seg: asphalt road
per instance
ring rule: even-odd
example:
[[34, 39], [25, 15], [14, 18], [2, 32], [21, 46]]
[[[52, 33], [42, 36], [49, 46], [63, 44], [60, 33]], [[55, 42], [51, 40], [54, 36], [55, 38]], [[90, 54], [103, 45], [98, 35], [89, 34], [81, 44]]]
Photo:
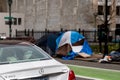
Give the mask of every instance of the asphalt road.
[[98, 68], [111, 69], [116, 70], [120, 70], [120, 62], [114, 63], [116, 62], [108, 63], [98, 63], [97, 61], [87, 60], [86, 61], [77, 59], [73, 60], [63, 60], [60, 58], [54, 58], [57, 60], [61, 62], [62, 63], [67, 64], [71, 64], [81, 66], [94, 67]]
[[[111, 63], [97, 63], [99, 62], [92, 60], [94, 61], [90, 60], [86, 60], [86, 61], [80, 59], [70, 60], [63, 60], [60, 58], [55, 58], [55, 59], [64, 64], [69, 64], [81, 66], [93, 67], [100, 68], [109, 69], [116, 70], [120, 70], [120, 62], [118, 63], [113, 63], [115, 62]], [[95, 80], [93, 79], [89, 79], [78, 77], [76, 77], [76, 80]]]

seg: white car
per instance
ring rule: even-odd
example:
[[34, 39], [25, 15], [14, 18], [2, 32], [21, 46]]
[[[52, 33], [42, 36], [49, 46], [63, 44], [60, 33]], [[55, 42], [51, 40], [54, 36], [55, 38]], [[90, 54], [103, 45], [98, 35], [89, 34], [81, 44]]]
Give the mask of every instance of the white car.
[[74, 72], [71, 70], [65, 65], [57, 61], [51, 57], [44, 51], [40, 48], [33, 44], [28, 42], [19, 41], [9, 40], [1, 40], [0, 43], [0, 80], [76, 80], [75, 77]]

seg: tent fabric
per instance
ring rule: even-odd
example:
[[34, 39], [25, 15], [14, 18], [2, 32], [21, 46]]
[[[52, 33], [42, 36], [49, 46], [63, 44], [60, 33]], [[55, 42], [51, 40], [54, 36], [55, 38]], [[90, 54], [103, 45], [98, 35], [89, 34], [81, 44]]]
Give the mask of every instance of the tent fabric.
[[[79, 41], [85, 37], [77, 32], [73, 31], [68, 31], [64, 33], [57, 38], [56, 43], [58, 44], [57, 47], [61, 47], [63, 45], [67, 43], [71, 45], [77, 42], [78, 41]], [[74, 36], [74, 37], [73, 38], [73, 36]]]
[[89, 46], [87, 41], [83, 35], [75, 31], [68, 31], [59, 36], [56, 40], [56, 54], [64, 56], [63, 59], [66, 59], [64, 60], [69, 59], [74, 59], [75, 56], [78, 55], [78, 52], [79, 54], [85, 52], [83, 53], [87, 53], [86, 54], [91, 56], [93, 52], [92, 51], [90, 47], [91, 46]]
[[48, 51], [49, 50], [48, 54], [50, 52], [51, 52], [50, 55], [54, 55], [56, 48], [56, 40], [59, 35], [60, 34], [54, 34], [50, 33], [52, 34], [47, 34], [42, 36], [41, 38], [37, 40], [35, 44], [43, 49], [43, 50]]
[[49, 34], [49, 36], [47, 38], [47, 43], [48, 47], [53, 51], [51, 52], [55, 52], [56, 46], [56, 40], [58, 36], [56, 33], [56, 35], [54, 34]]
[[83, 52], [89, 54], [87, 55], [92, 55], [93, 52], [92, 51], [89, 45], [88, 44], [87, 40], [84, 40], [84, 42], [82, 50], [79, 52]]
[[68, 44], [66, 44], [60, 47], [56, 50], [56, 54], [64, 56], [67, 56], [72, 49], [70, 45]]
[[64, 34], [64, 37], [63, 34], [56, 40], [58, 45], [58, 47], [60, 47], [68, 43], [69, 45], [70, 41], [70, 32], [68, 32]]

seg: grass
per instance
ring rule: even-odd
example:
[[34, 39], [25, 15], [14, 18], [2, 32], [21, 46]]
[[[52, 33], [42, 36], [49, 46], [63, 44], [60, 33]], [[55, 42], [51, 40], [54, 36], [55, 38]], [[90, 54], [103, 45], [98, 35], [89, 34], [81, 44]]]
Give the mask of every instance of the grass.
[[104, 80], [120, 80], [120, 71], [113, 71], [109, 70], [99, 69], [90, 68], [82, 67], [72, 66], [68, 65], [68, 67], [74, 71], [76, 75], [84, 76], [89, 77], [96, 78]]
[[[113, 44], [108, 44], [108, 51], [109, 53], [114, 50], [117, 50], [119, 47], [119, 43], [111, 43]], [[94, 53], [100, 53], [99, 50], [99, 45], [90, 45], [90, 46]], [[102, 44], [102, 53], [104, 53], [104, 44]]]

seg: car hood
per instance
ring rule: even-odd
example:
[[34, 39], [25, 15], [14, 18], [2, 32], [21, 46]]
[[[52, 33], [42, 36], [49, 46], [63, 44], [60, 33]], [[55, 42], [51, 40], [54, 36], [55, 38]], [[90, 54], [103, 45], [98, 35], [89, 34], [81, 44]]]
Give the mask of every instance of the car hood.
[[0, 65], [0, 77], [2, 77], [8, 80], [11, 79], [22, 79], [31, 77], [35, 77], [47, 75], [51, 74], [60, 73], [68, 72], [69, 69], [66, 65], [62, 64], [59, 62], [53, 59], [49, 59], [51, 60], [36, 61], [30, 62], [19, 63], [9, 64]]

